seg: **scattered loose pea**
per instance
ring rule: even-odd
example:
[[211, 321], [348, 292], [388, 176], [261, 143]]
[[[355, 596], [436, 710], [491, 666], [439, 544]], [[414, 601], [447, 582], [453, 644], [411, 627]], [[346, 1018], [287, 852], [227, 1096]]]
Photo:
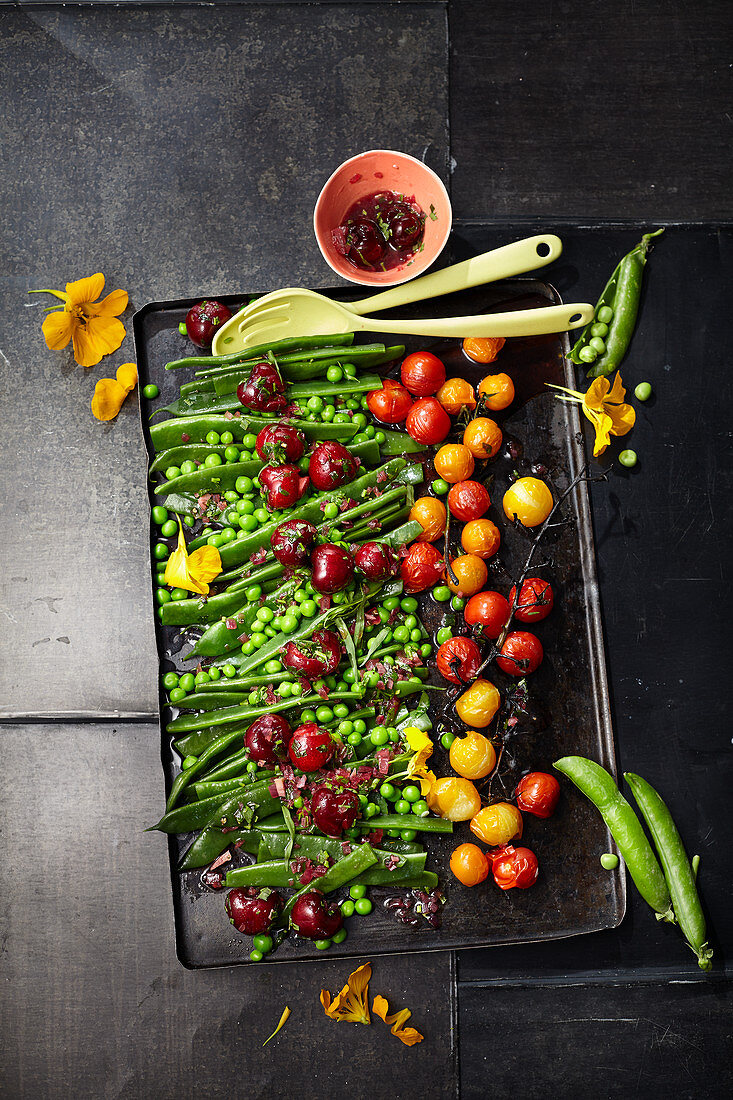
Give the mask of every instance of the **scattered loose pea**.
[[619, 460], [622, 465], [628, 468], [634, 467], [637, 463], [638, 457], [635, 451], [630, 449], [622, 451], [619, 455]]
[[159, 387], [155, 384], [152, 383], [147, 385], [143, 389], [143, 394], [145, 398], [150, 399], [154, 399], [159, 396]]
[[612, 853], [603, 853], [600, 858], [600, 862], [602, 867], [607, 870], [612, 870], [618, 867], [619, 863], [619, 859], [618, 856]]
[[178, 328], [179, 334], [183, 336], [187, 336], [187, 331], [185, 321], [179, 322]]
[[355, 910], [354, 901], [348, 898], [342, 902], [340, 907], [342, 915], [346, 918], [353, 916]]
[[365, 897], [362, 897], [355, 902], [355, 911], [358, 915], [363, 916], [370, 914], [372, 912], [373, 906], [371, 900]]
[[648, 400], [652, 393], [652, 388], [649, 382], [641, 382], [636, 387], [634, 393], [637, 400], [644, 402]]
[[450, 486], [443, 478], [438, 478], [431, 483], [431, 487], [434, 493], [439, 496], [444, 495], [450, 490]]
[[439, 602], [448, 602], [451, 598], [451, 589], [446, 585], [441, 585], [435, 587], [432, 591], [433, 598]]
[[343, 942], [347, 937], [347, 932], [346, 928], [341, 927], [332, 937], [332, 943], [339, 944]]

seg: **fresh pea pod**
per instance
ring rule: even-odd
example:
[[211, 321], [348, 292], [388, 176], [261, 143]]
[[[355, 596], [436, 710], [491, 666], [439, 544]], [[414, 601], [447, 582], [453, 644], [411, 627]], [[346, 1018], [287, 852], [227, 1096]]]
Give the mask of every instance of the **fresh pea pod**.
[[184, 855], [179, 865], [181, 871], [197, 869], [207, 866], [221, 855], [230, 845], [252, 854], [256, 854], [260, 841], [259, 831], [246, 829], [225, 831], [220, 828], [209, 827], [200, 832]]
[[259, 345], [220, 356], [197, 356], [184, 358], [167, 363], [165, 369], [172, 370], [190, 367], [208, 368], [238, 362], [245, 356], [249, 359], [265, 357], [269, 352], [275, 354], [317, 348], [331, 345], [346, 346], [353, 344], [354, 333], [341, 333], [331, 335], [290, 338], [268, 344]]
[[641, 777], [633, 773], [625, 773], [625, 777], [650, 831], [660, 859], [672, 900], [676, 920], [688, 943], [697, 957], [699, 967], [706, 971], [711, 969], [713, 951], [707, 941], [706, 923], [696, 885], [695, 875], [678, 830], [666, 805], [653, 787]]
[[[272, 353], [279, 369], [292, 366], [297, 367], [317, 362], [326, 362], [349, 355], [353, 340], [336, 342], [332, 340], [329, 344], [314, 348]], [[195, 371], [196, 378], [219, 378], [234, 371], [248, 370], [256, 363], [270, 357], [261, 355], [253, 357], [250, 351], [246, 350], [240, 353], [240, 358], [234, 362], [223, 363]], [[379, 344], [378, 347], [384, 350], [384, 344]]]
[[554, 763], [553, 767], [569, 778], [600, 812], [619, 849], [635, 885], [644, 899], [655, 911], [659, 920], [674, 921], [670, 895], [663, 873], [638, 818], [629, 804], [619, 791], [611, 775], [601, 765], [582, 757], [570, 756], [562, 758]]
[[[626, 353], [634, 331], [640, 302], [644, 268], [646, 264], [651, 240], [665, 231], [661, 229], [653, 233], [645, 234], [639, 244], [620, 261], [610, 278], [596, 306], [593, 319], [583, 329], [570, 354], [571, 361], [580, 365], [591, 365], [586, 376], [593, 378], [609, 375], [619, 367]], [[599, 322], [599, 313], [605, 317], [604, 311], [611, 313], [605, 338], [594, 334], [592, 330]]]
[[205, 770], [206, 766], [212, 758], [219, 755], [242, 736], [242, 725], [237, 725], [232, 729], [227, 730], [208, 744], [195, 763], [188, 769], [179, 773], [174, 780], [166, 805], [166, 812], [172, 811], [182, 792], [195, 777]]

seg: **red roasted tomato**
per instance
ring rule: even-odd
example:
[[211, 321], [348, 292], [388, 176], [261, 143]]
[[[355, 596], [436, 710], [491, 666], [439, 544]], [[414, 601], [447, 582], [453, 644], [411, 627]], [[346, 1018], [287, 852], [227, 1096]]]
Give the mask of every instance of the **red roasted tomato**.
[[516, 848], [508, 845], [494, 853], [492, 870], [495, 881], [502, 890], [506, 890], [514, 888], [527, 889], [534, 884], [538, 875], [538, 863], [537, 858], [531, 850], [522, 847]]
[[434, 355], [428, 352], [418, 352], [408, 355], [404, 360], [401, 367], [401, 378], [404, 385], [412, 394], [418, 397], [424, 397], [434, 395], [445, 381], [446, 373], [443, 363]]
[[411, 437], [421, 444], [430, 445], [442, 442], [447, 436], [451, 426], [450, 418], [438, 401], [433, 396], [420, 399], [414, 403], [407, 414], [406, 423], [407, 430]]
[[442, 676], [449, 681], [456, 684], [466, 684], [473, 680], [476, 676], [481, 663], [481, 652], [476, 642], [469, 638], [459, 636], [450, 639], [441, 645], [437, 654], [437, 667]]
[[[523, 582], [514, 616], [519, 622], [530, 623], [539, 621], [549, 616], [554, 604], [554, 595], [551, 585], [546, 581], [540, 578], [528, 578]], [[513, 604], [517, 587], [513, 585], [508, 600]]]
[[410, 547], [406, 557], [402, 560], [400, 572], [405, 591], [409, 593], [413, 593], [422, 591], [438, 582], [442, 576], [445, 565], [443, 557], [438, 549], [431, 543], [414, 542]]
[[496, 591], [482, 591], [471, 597], [464, 610], [464, 617], [467, 624], [481, 627], [481, 635], [492, 640], [498, 638], [509, 617], [510, 605], [506, 598]]
[[367, 406], [372, 415], [382, 423], [395, 424], [404, 421], [413, 404], [411, 395], [400, 383], [392, 379], [384, 379], [384, 385], [381, 389], [370, 391], [367, 396]]
[[489, 492], [482, 483], [472, 480], [462, 480], [453, 485], [448, 494], [447, 500], [451, 514], [464, 523], [478, 519], [487, 511], [491, 504]]
[[504, 671], [510, 675], [521, 677], [536, 671], [543, 659], [543, 648], [538, 638], [530, 632], [514, 631], [508, 634], [495, 663]]
[[544, 819], [549, 818], [555, 811], [560, 795], [560, 785], [557, 779], [549, 773], [537, 772], [531, 772], [524, 776], [519, 782], [516, 793], [517, 804], [522, 811], [530, 813], [539, 818]]

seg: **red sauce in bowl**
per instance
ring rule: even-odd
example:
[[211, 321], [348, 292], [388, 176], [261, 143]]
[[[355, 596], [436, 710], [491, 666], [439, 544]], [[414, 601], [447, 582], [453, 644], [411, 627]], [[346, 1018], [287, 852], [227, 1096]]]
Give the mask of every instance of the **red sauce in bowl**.
[[402, 265], [422, 249], [426, 216], [414, 199], [391, 191], [379, 191], [361, 198], [350, 207], [341, 224], [331, 233], [335, 249], [355, 267], [368, 271], [389, 270]]

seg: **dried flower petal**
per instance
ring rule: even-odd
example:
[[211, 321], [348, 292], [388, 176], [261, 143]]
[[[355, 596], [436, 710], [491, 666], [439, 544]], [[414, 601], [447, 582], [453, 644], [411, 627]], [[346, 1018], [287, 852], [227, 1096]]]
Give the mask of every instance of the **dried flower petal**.
[[371, 1024], [368, 1002], [368, 986], [372, 973], [371, 964], [367, 963], [361, 966], [349, 976], [346, 984], [339, 992], [332, 1001], [328, 990], [322, 989], [320, 995], [321, 1003], [327, 1016], [339, 1022], [346, 1021], [367, 1024]]
[[386, 1023], [391, 1026], [391, 1032], [405, 1045], [412, 1046], [422, 1041], [424, 1036], [413, 1027], [403, 1028], [404, 1023], [411, 1017], [410, 1009], [404, 1009], [392, 1015], [388, 1015], [389, 1009], [389, 1003], [383, 996], [377, 995], [373, 1001], [373, 1011]]
[[264, 1046], [277, 1034], [287, 1021], [291, 1013], [290, 1009], [286, 1006], [275, 1029], [262, 1045]]

